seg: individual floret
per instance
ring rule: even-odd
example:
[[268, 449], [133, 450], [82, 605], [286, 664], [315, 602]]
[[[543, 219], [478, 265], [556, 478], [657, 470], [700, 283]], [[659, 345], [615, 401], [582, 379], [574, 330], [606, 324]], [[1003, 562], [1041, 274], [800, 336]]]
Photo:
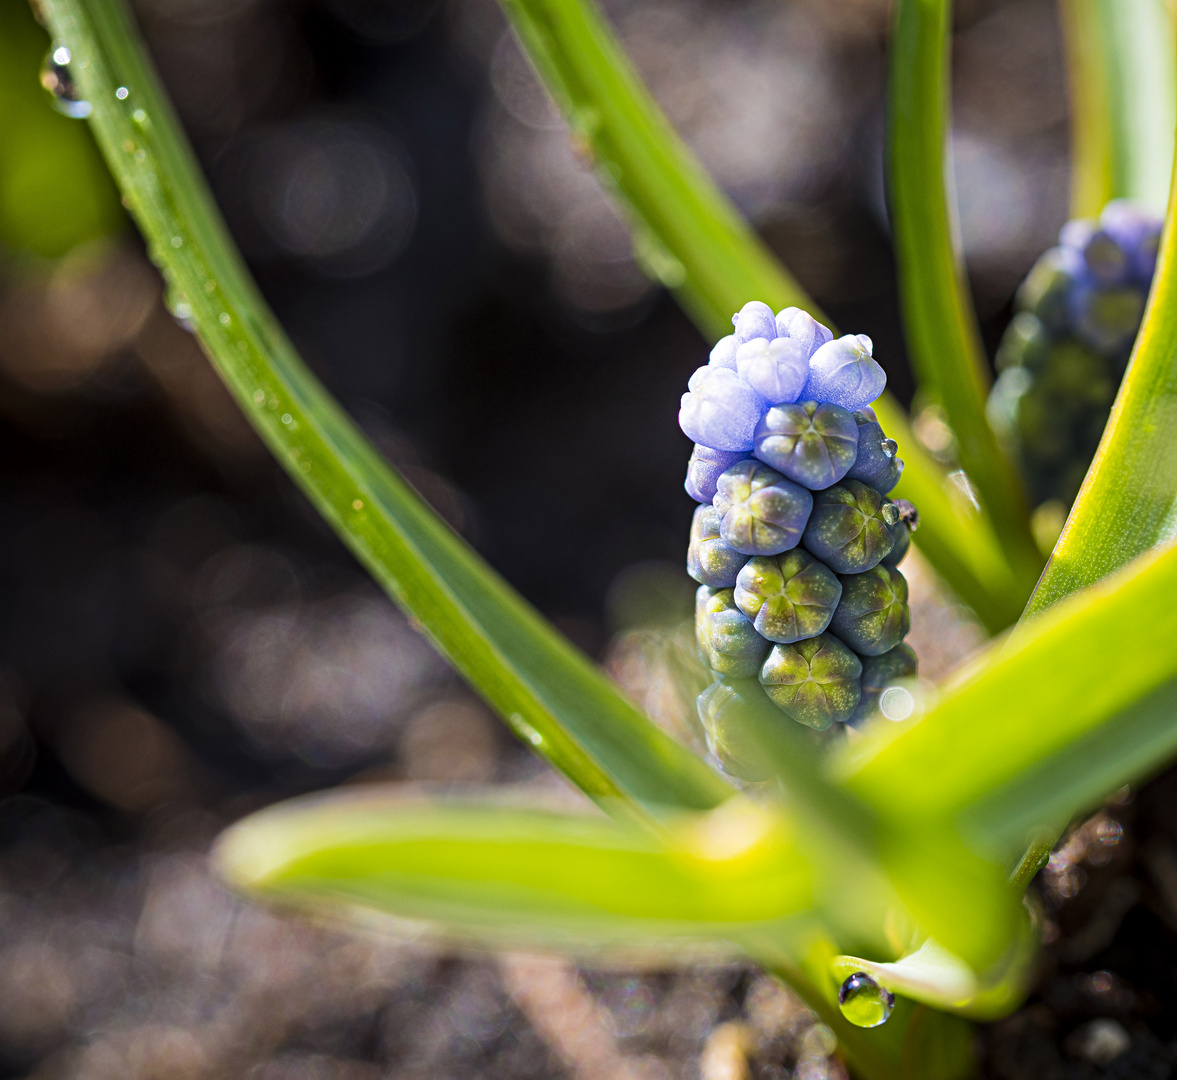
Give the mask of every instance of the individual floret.
[[842, 596], [830, 622], [830, 631], [861, 656], [875, 656], [886, 652], [898, 645], [910, 630], [910, 614], [907, 583], [900, 571], [892, 567], [881, 564], [868, 571], [840, 577]]
[[1130, 200], [1118, 199], [1108, 203], [1101, 212], [1100, 223], [1102, 229], [1112, 237], [1128, 255], [1132, 276], [1139, 282], [1146, 285], [1151, 281], [1155, 268], [1163, 224], [1160, 219], [1146, 212]]
[[689, 460], [687, 475], [684, 486], [688, 494], [696, 501], [702, 503], [711, 503], [715, 496], [718, 478], [724, 470], [748, 456], [745, 452], [716, 450], [696, 443]]
[[688, 384], [689, 390], [682, 398], [679, 419], [680, 427], [693, 441], [717, 450], [736, 451], [750, 450], [753, 445], [753, 434], [764, 406], [757, 393], [732, 370], [723, 367], [703, 366], [693, 374]]
[[1094, 282], [1104, 286], [1118, 285], [1127, 281], [1131, 274], [1131, 266], [1129, 256], [1110, 234], [1093, 221], [1085, 219], [1076, 219], [1065, 224], [1059, 234], [1060, 244], [1076, 251], [1082, 256], [1087, 273]]
[[1085, 265], [1081, 255], [1069, 247], [1056, 247], [1045, 252], [1037, 261], [1018, 290], [1016, 300], [1018, 308], [1033, 313], [1051, 333], [1062, 334], [1067, 332], [1069, 321], [1068, 298], [1075, 283], [1083, 278]]
[[869, 404], [881, 395], [886, 385], [886, 374], [872, 356], [873, 342], [865, 335], [847, 335], [841, 338], [830, 341], [818, 348], [810, 359], [810, 375], [801, 395], [802, 399], [837, 404], [851, 413]]
[[696, 598], [696, 636], [700, 656], [712, 670], [722, 675], [747, 678], [757, 675], [770, 649], [770, 643], [757, 633], [752, 623], [735, 605], [731, 589], [711, 589], [704, 586], [698, 590]]
[[755, 338], [739, 346], [735, 356], [737, 373], [752, 387], [766, 404], [772, 405], [796, 401], [809, 376], [809, 355], [801, 341], [789, 338], [778, 337], [774, 339]]
[[751, 711], [760, 707], [765, 696], [757, 679], [738, 679], [722, 677], [698, 695], [697, 702], [698, 714], [705, 733], [708, 748], [725, 772], [745, 782], [763, 782], [773, 776], [755, 732], [749, 727]]
[[900, 644], [880, 655], [862, 658], [861, 699], [849, 722], [856, 726], [878, 715], [879, 698], [887, 688], [901, 682], [915, 677], [918, 670], [918, 661], [914, 651], [908, 644]]
[[816, 350], [833, 338], [832, 332], [802, 309], [795, 307], [789, 307], [778, 313], [776, 317], [777, 336], [791, 339], [798, 342], [804, 347], [807, 357], [811, 357]]
[[898, 445], [895, 441], [886, 437], [880, 424], [871, 412], [860, 410], [852, 414], [859, 430], [855, 462], [845, 475], [850, 479], [858, 480], [871, 486], [883, 494], [890, 492], [898, 482], [904, 466], [903, 461], [897, 457]]
[[801, 403], [777, 405], [769, 409], [757, 425], [754, 435], [754, 455], [790, 479], [814, 491], [826, 488], [840, 480], [854, 464], [858, 443], [858, 429], [852, 415], [839, 405], [807, 400]]
[[746, 556], [737, 552], [723, 541], [721, 537], [719, 516], [712, 505], [701, 505], [696, 509], [692, 522], [687, 560], [688, 574], [701, 584], [713, 588], [730, 588], [734, 586], [739, 571], [747, 560]]
[[738, 574], [733, 600], [762, 636], [774, 642], [786, 644], [819, 635], [826, 630], [842, 595], [843, 586], [832, 571], [806, 551], [797, 548], [780, 556], [751, 558]]
[[839, 574], [856, 574], [871, 569], [890, 553], [895, 543], [891, 530], [900, 519], [899, 509], [872, 487], [855, 480], [847, 480], [816, 494], [814, 508], [802, 539], [805, 548]]
[[898, 566], [910, 549], [911, 535], [918, 528], [919, 516], [915, 507], [909, 500], [897, 499], [893, 504], [899, 512], [899, 520], [891, 529], [894, 544], [891, 550], [881, 561], [881, 565]]
[[834, 635], [826, 633], [791, 644], [778, 644], [773, 647], [761, 670], [760, 681], [770, 699], [792, 719], [811, 728], [823, 730], [836, 722], [844, 722], [852, 715], [860, 699], [860, 680], [862, 665], [858, 657]]
[[732, 548], [745, 555], [774, 555], [795, 547], [799, 542], [813, 506], [813, 497], [807, 489], [788, 480], [775, 470], [753, 458], [735, 463], [719, 476], [713, 504], [720, 521], [721, 539]]
[[759, 338], [774, 339], [777, 335], [776, 316], [768, 305], [760, 301], [749, 301], [733, 318], [734, 336], [740, 344]]

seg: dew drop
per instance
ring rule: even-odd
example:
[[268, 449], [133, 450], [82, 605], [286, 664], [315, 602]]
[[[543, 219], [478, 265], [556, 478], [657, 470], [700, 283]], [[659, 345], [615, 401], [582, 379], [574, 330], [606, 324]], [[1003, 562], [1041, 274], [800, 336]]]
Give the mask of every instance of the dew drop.
[[356, 498], [358, 499], [353, 500], [352, 505], [353, 510], [357, 511], [361, 511], [364, 506], [363, 500]]
[[83, 119], [89, 116], [92, 111], [91, 103], [82, 98], [70, 69], [72, 54], [67, 46], [60, 44], [55, 44], [46, 56], [40, 69], [40, 83], [53, 97], [55, 109], [62, 114], [75, 119]]
[[171, 246], [175, 249], [180, 248], [183, 244], [182, 236], [176, 235], [170, 239]]
[[218, 320], [222, 326], [227, 327], [231, 324], [231, 317], [228, 312], [223, 312], [219, 315]]
[[840, 1010], [848, 1022], [860, 1028], [877, 1028], [887, 1021], [894, 1007], [894, 995], [865, 972], [856, 972], [848, 977], [841, 985], [838, 996]]
[[147, 116], [146, 111], [140, 108], [135, 110], [131, 115], [134, 122], [140, 124], [145, 123]]
[[286, 425], [290, 425], [293, 419], [291, 413], [283, 413], [280, 419], [282, 423]]
[[120, 86], [115, 91], [116, 98], [121, 101], [126, 100], [129, 96], [130, 90], [124, 86]]
[[192, 318], [193, 310], [184, 293], [169, 287], [165, 295], [165, 302], [167, 309], [180, 326], [191, 333], [195, 331], [195, 326]]
[[266, 399], [265, 390], [259, 389], [254, 392], [253, 397], [254, 403], [260, 406], [264, 405]]

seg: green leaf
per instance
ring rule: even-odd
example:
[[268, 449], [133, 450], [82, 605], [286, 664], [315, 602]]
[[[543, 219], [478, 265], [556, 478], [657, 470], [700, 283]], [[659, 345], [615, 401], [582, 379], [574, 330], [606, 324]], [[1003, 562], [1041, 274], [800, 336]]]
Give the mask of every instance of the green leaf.
[[[529, 57], [586, 151], [591, 155], [599, 178], [621, 203], [630, 221], [639, 258], [668, 286], [710, 342], [731, 332], [731, 315], [751, 299], [760, 299], [777, 309], [794, 304], [829, 322], [814, 302], [777, 261], [694, 159], [636, 74], [599, 9], [588, 0], [500, 0]], [[899, 405], [886, 394], [875, 406], [889, 435], [899, 443], [906, 467], [895, 495], [917, 502], [924, 517], [918, 543], [943, 577], [995, 632], [1014, 621], [1031, 584], [1012, 569], [988, 521], [955, 496], [942, 468], [920, 448]]]
[[731, 953], [744, 934], [789, 938], [788, 921], [811, 910], [815, 892], [812, 871], [783, 821], [739, 799], [710, 814], [684, 818], [657, 834], [600, 817], [564, 814], [461, 799], [439, 802], [377, 794], [344, 793], [281, 805], [252, 816], [225, 833], [218, 845], [215, 862], [229, 883], [265, 895], [372, 908], [478, 939], [596, 951], [628, 946], [669, 955], [686, 940]]
[[252, 424], [307, 497], [389, 594], [418, 620], [433, 642], [528, 742], [591, 796], [622, 806], [621, 796], [653, 808], [663, 805], [708, 808], [723, 800], [731, 790], [704, 764], [666, 736], [624, 698], [585, 656], [563, 639], [426, 506], [380, 456], [308, 370], [266, 306], [234, 248], [183, 135], [120, 0], [46, 0], [42, 7], [53, 33], [72, 50], [71, 73], [93, 108], [90, 121], [100, 146], [166, 280], [172, 305], [192, 320], [201, 343]]
[[1177, 538], [1177, 216], [1171, 203], [1163, 234], [1157, 269], [1139, 335], [1098, 450], [1060, 538], [1028, 606], [1027, 614], [1037, 614], [1073, 591], [1090, 585], [1151, 547]]
[[1177, 119], [1177, 67], [1174, 44], [1177, 36], [1171, 11], [1164, 0], [1059, 0], [1068, 60], [1072, 121], [1072, 216], [1095, 218], [1109, 200], [1128, 196], [1160, 214], [1167, 204]]
[[991, 380], [954, 227], [948, 189], [946, 151], [950, 107], [949, 52], [952, 12], [951, 0], [898, 0], [891, 43], [888, 85], [888, 198], [909, 352], [922, 389], [942, 405], [955, 436], [960, 463], [974, 485], [1014, 569], [1021, 596], [1029, 595], [1043, 563], [1031, 534], [1024, 491], [1012, 463], [1006, 458], [986, 418], [985, 406]]
[[932, 827], [937, 820], [953, 822], [985, 850], [1007, 859], [1118, 787], [1155, 769], [1177, 750], [1177, 730], [1171, 709], [1177, 694], [1177, 652], [1171, 645], [1177, 630], [1177, 548], [1169, 547], [1148, 554], [1099, 584], [1074, 595], [1027, 622], [1006, 641], [995, 643], [951, 685], [924, 715], [900, 725], [880, 725], [868, 739], [843, 755], [835, 772], [848, 788], [888, 819]]

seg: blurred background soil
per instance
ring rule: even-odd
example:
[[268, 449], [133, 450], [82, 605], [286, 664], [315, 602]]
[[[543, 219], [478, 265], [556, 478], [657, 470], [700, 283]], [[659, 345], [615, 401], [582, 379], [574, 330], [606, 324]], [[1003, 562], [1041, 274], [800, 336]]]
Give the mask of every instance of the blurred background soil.
[[[21, 0], [0, 0], [0, 596], [0, 1075], [44, 1080], [486, 1078], [839, 1078], [831, 1034], [785, 991], [740, 965], [660, 972], [579, 969], [562, 960], [454, 953], [420, 941], [370, 941], [243, 905], [209, 877], [203, 857], [215, 833], [240, 815], [275, 800], [341, 783], [511, 784], [574, 803], [577, 797], [511, 738], [356, 566], [264, 452], [188, 334], [175, 321], [82, 125], [53, 113], [36, 75], [48, 43]], [[709, 347], [634, 262], [627, 234], [506, 32], [493, 0], [140, 0], [135, 9], [225, 214], [275, 310], [313, 367], [412, 484], [516, 586], [671, 731], [691, 739], [691, 585], [681, 568], [691, 504], [680, 486], [689, 445], [674, 424], [678, 395]], [[884, 0], [635, 0], [608, 7], [636, 63], [699, 156], [841, 327], [871, 334], [897, 394], [910, 401], [881, 186]], [[1042, 885], [1052, 939], [1032, 1004], [983, 1036], [992, 1077], [1169, 1076], [1174, 1031], [1177, 825], [1167, 779], [1112, 804], [1056, 853]], [[1067, 216], [1067, 118], [1057, 28], [1050, 0], [975, 0], [957, 5], [955, 148], [962, 234], [989, 342], [1003, 330], [1015, 285]], [[982, 632], [913, 556], [913, 642], [933, 678], [978, 646]], [[916, 404], [919, 437], [948, 459], [952, 442], [937, 414]]]

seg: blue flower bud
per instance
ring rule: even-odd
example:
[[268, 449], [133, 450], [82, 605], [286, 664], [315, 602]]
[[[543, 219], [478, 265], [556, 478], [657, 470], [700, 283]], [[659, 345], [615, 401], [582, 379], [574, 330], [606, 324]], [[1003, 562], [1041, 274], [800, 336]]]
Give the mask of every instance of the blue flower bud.
[[765, 402], [771, 405], [796, 401], [809, 375], [809, 357], [802, 344], [789, 338], [777, 338], [770, 341], [764, 338], [755, 338], [739, 346], [736, 356], [736, 369], [741, 378], [751, 385]]
[[914, 678], [918, 670], [918, 661], [914, 651], [908, 644], [899, 644], [889, 651], [877, 656], [862, 658], [861, 691], [861, 700], [849, 722], [856, 726], [877, 715], [880, 696], [886, 688], [902, 680]]
[[736, 370], [736, 354], [739, 343], [734, 335], [728, 335], [716, 343], [709, 356], [709, 366]]
[[705, 366], [698, 369], [690, 378], [688, 392], [682, 396], [679, 418], [680, 427], [693, 441], [718, 450], [737, 451], [751, 450], [753, 443], [753, 433], [764, 407], [757, 393], [733, 371], [720, 367]]
[[854, 464], [858, 443], [858, 429], [852, 415], [840, 406], [808, 400], [801, 403], [778, 405], [770, 408], [754, 430], [754, 455], [791, 479], [813, 490], [819, 490], [839, 481]]
[[731, 588], [735, 584], [738, 573], [747, 559], [724, 542], [720, 534], [720, 518], [712, 505], [703, 505], [696, 508], [692, 521], [687, 560], [688, 573], [695, 580], [706, 586], [714, 588]]
[[830, 623], [830, 630], [861, 656], [880, 655], [898, 645], [910, 630], [910, 614], [907, 583], [900, 571], [892, 567], [880, 564], [868, 571], [841, 577], [842, 597]]
[[771, 700], [794, 721], [819, 730], [827, 728], [833, 723], [846, 721], [853, 713], [860, 699], [861, 660], [832, 634], [827, 633], [791, 644], [776, 644], [761, 668], [760, 681]]
[[1016, 314], [1004, 333], [996, 355], [996, 366], [999, 372], [1014, 367], [1024, 367], [1036, 372], [1044, 366], [1051, 343], [1051, 338], [1044, 325], [1038, 317], [1027, 311]]
[[1088, 273], [1095, 282], [1104, 286], [1119, 284], [1127, 280], [1131, 273], [1129, 256], [1109, 233], [1099, 227], [1096, 222], [1084, 219], [1076, 219], [1066, 223], [1060, 232], [1060, 244], [1076, 251], [1083, 257]]
[[1017, 292], [1016, 301], [1018, 307], [1036, 315], [1052, 334], [1062, 334], [1067, 332], [1069, 324], [1068, 299], [1074, 284], [1086, 276], [1086, 265], [1081, 255], [1070, 247], [1057, 247], [1048, 250], [1037, 260]]
[[872, 487], [855, 480], [846, 480], [815, 495], [814, 508], [802, 539], [805, 548], [839, 574], [858, 574], [875, 567], [892, 549], [895, 541], [890, 529], [901, 519], [898, 508]]
[[853, 412], [874, 401], [884, 390], [886, 383], [886, 373], [872, 357], [873, 344], [867, 335], [847, 335], [822, 345], [814, 353], [810, 360], [810, 375], [801, 395], [803, 399], [836, 404]]
[[751, 558], [738, 574], [733, 600], [762, 636], [774, 642], [789, 643], [816, 636], [826, 630], [844, 589], [832, 571], [803, 549], [795, 549], [779, 556]]
[[888, 493], [898, 483], [904, 464], [897, 456], [898, 444], [886, 437], [881, 426], [873, 416], [859, 410], [853, 414], [858, 428], [857, 454], [853, 465], [845, 474], [847, 478], [858, 480], [871, 486], [883, 494]]
[[771, 308], [765, 303], [758, 301], [749, 301], [733, 318], [736, 339], [741, 344], [757, 338], [773, 339], [777, 336], [776, 320]]
[[766, 763], [755, 732], [749, 725], [748, 712], [763, 702], [764, 692], [756, 678], [742, 679], [722, 677], [698, 695], [697, 702], [698, 714], [704, 730], [708, 748], [726, 773], [747, 782], [757, 782], [769, 779], [773, 771]]
[[1110, 202], [1105, 206], [1100, 216], [1100, 225], [1128, 255], [1133, 275], [1137, 281], [1147, 287], [1153, 277], [1163, 224], [1160, 220], [1127, 199], [1118, 199]]
[[774, 470], [756, 460], [749, 459], [737, 463], [724, 471], [718, 479], [714, 507], [721, 520], [721, 537], [730, 547], [746, 555], [773, 555], [795, 547], [799, 542], [813, 505], [813, 497], [807, 489], [786, 479]]
[[1068, 307], [1075, 335], [1096, 350], [1105, 353], [1115, 353], [1130, 347], [1139, 327], [1145, 303], [1145, 294], [1138, 286], [1128, 285], [1103, 288], [1085, 283], [1077, 283], [1068, 297]]
[[807, 359], [822, 345], [832, 340], [833, 336], [832, 332], [802, 309], [795, 307], [788, 307], [776, 315], [776, 328], [777, 336], [794, 340], [804, 347]]
[[689, 460], [687, 474], [684, 486], [686, 491], [696, 502], [709, 503], [715, 498], [717, 480], [724, 470], [747, 456], [744, 452], [716, 450], [696, 443]]
[[722, 675], [747, 678], [757, 675], [769, 651], [770, 644], [756, 632], [751, 621], [735, 606], [731, 589], [712, 589], [703, 586], [696, 594], [696, 636], [700, 656], [711, 669]]

